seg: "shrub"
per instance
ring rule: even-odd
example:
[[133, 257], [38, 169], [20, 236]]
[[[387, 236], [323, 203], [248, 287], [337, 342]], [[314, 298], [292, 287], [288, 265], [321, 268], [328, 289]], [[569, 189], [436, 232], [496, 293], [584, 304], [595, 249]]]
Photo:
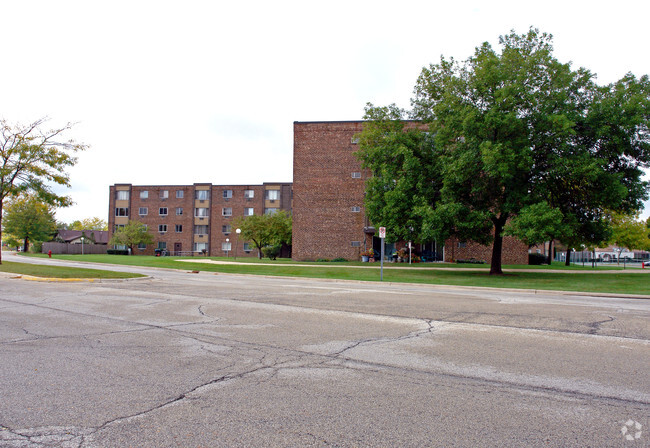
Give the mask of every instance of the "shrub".
[[483, 260], [475, 259], [476, 258], [472, 258], [468, 259], [460, 259], [456, 260], [456, 263], [461, 264], [483, 264], [487, 263]]
[[129, 255], [128, 250], [120, 249], [107, 249], [107, 254], [114, 255]]
[[528, 264], [531, 265], [543, 265], [547, 264], [547, 259], [546, 255], [538, 253], [531, 253], [529, 254], [528, 255]]
[[331, 260], [323, 258], [320, 258], [315, 261], [317, 262], [328, 262]]
[[279, 245], [266, 246], [262, 248], [262, 253], [264, 257], [268, 257], [271, 260], [276, 260], [277, 256], [280, 254], [281, 248], [282, 246], [278, 244]]
[[331, 260], [333, 262], [347, 262], [348, 260], [342, 257], [338, 257]]

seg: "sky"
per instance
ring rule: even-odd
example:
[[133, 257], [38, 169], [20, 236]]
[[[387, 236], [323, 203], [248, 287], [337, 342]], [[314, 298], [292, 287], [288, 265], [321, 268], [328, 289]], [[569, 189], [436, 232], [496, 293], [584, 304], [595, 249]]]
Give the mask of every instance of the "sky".
[[[532, 26], [553, 35], [556, 58], [592, 70], [600, 84], [612, 83], [632, 71], [637, 77], [650, 73], [650, 60], [647, 56], [649, 2], [622, 0], [604, 3], [589, 1], [464, 1], [460, 2], [333, 0], [325, 2], [293, 1], [215, 1], [115, 0], [110, 2], [55, 0], [0, 0], [0, 38], [3, 60], [0, 76], [0, 116], [12, 123], [29, 123], [46, 116], [51, 127], [76, 123], [67, 136], [90, 146], [69, 171], [72, 187], [56, 191], [71, 196], [76, 205], [57, 211], [57, 220], [65, 222], [97, 216], [107, 220], [109, 186], [116, 183], [181, 185], [202, 182], [217, 184], [255, 184], [292, 181], [293, 121], [361, 120], [365, 104], [409, 106], [413, 87], [422, 68], [440, 60], [440, 55], [465, 60], [485, 40], [498, 47], [498, 37], [513, 30], [522, 35]], [[650, 201], [641, 216], [650, 216]]]

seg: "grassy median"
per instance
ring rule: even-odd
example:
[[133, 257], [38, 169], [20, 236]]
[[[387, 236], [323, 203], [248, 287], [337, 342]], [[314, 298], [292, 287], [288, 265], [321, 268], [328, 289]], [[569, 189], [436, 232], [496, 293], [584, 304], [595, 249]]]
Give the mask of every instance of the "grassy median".
[[[595, 292], [650, 295], [650, 272], [628, 273], [624, 271], [608, 272], [602, 267], [603, 271], [594, 271], [590, 268], [585, 267], [585, 272], [549, 272], [548, 269], [564, 269], [563, 265], [553, 265], [549, 267], [521, 266], [503, 266], [511, 271], [502, 276], [489, 276], [487, 272], [488, 265], [424, 264], [387, 264], [384, 273], [384, 282], [394, 282], [483, 287]], [[183, 262], [181, 257], [125, 256], [113, 255], [57, 255], [53, 258], [72, 260], [138, 266], [179, 269], [189, 271], [219, 272], [226, 273], [370, 281], [379, 281], [379, 263], [372, 264], [355, 262], [338, 263], [295, 263], [290, 260], [265, 261], [260, 265], [250, 263], [258, 261], [250, 258], [236, 260], [248, 262], [244, 264], [216, 264]], [[469, 271], [453, 270], [453, 268], [474, 267]], [[536, 270], [533, 272], [520, 272], [523, 268]], [[354, 268], [360, 265], [373, 268], [367, 269]], [[226, 258], [211, 258], [226, 262]], [[199, 257], [185, 257], [197, 261]], [[396, 267], [405, 267], [408, 269], [391, 269]], [[571, 266], [572, 270], [583, 267]], [[615, 265], [608, 270], [616, 269]]]
[[144, 277], [140, 274], [82, 268], [40, 265], [16, 262], [9, 262], [3, 260], [0, 266], [0, 272], [12, 273], [37, 277], [70, 279], [71, 278], [96, 279], [118, 279]]

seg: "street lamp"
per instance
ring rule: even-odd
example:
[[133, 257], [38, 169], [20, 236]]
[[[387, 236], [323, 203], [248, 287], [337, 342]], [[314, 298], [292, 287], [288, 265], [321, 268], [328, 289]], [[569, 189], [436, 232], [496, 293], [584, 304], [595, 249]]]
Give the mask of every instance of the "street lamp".
[[84, 255], [84, 238], [82, 235], [81, 239], [82, 249], [82, 255]]
[[236, 229], [236, 234], [237, 236], [235, 248], [234, 255], [234, 260], [236, 260], [237, 250], [239, 236], [241, 232], [241, 229], [239, 228]]
[[229, 238], [226, 238], [226, 247], [227, 259], [229, 255], [229, 245], [230, 241]]

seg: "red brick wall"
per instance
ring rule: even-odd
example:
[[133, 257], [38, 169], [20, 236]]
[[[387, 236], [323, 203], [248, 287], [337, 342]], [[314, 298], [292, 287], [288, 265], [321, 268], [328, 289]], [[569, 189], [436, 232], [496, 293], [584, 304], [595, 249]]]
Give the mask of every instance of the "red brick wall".
[[[352, 173], [361, 171], [359, 160], [353, 155], [358, 149], [358, 145], [352, 143], [352, 137], [362, 131], [362, 122], [330, 122], [306, 123], [294, 122], [293, 240], [292, 255], [295, 260], [314, 260], [320, 258], [330, 259], [340, 257], [355, 260], [359, 259], [359, 253], [363, 250], [365, 235], [363, 230], [365, 223], [363, 202], [364, 192], [364, 178], [352, 178]], [[361, 247], [351, 247], [351, 241], [361, 241]], [[360, 212], [351, 212], [353, 206], [362, 207]]]
[[[472, 258], [485, 261], [488, 265], [491, 261], [492, 251], [492, 245], [485, 246], [471, 241], [464, 242], [464, 247], [459, 247], [459, 241], [456, 239], [450, 239], [445, 242], [445, 261], [466, 260]], [[528, 264], [528, 246], [515, 238], [506, 236], [503, 238], [502, 257], [502, 264]]]

